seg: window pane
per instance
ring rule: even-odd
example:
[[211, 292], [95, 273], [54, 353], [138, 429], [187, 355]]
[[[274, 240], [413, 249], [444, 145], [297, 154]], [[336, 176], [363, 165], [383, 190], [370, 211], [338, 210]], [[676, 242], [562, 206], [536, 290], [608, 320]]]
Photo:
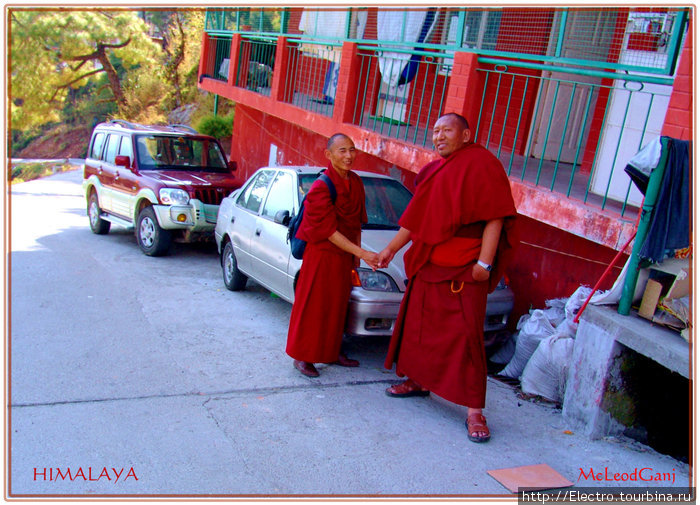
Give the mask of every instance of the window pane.
[[242, 193], [237, 202], [240, 205], [255, 213], [259, 211], [262, 201], [263, 200], [268, 186], [275, 173], [274, 171], [262, 171], [252, 183], [247, 186], [245, 191]]
[[226, 169], [227, 165], [225, 161], [225, 157], [219, 148], [218, 144], [211, 142], [206, 142], [208, 153], [208, 166], [213, 167]]
[[105, 133], [97, 133], [95, 137], [92, 148], [90, 157], [94, 159], [100, 159], [100, 157], [105, 138]]
[[121, 136], [113, 134], [108, 135], [107, 147], [104, 154], [103, 160], [109, 163], [114, 163], [116, 155], [118, 151]]
[[286, 210], [292, 213], [294, 208], [293, 200], [294, 194], [294, 185], [293, 176], [287, 172], [280, 172], [277, 176], [271, 187], [268, 197], [265, 204], [263, 215], [273, 218], [278, 211], [282, 210]]
[[318, 174], [310, 174], [308, 175], [303, 175], [299, 177], [299, 185], [298, 189], [299, 193], [299, 201], [301, 202], [306, 195], [310, 189], [313, 183], [318, 178]]
[[388, 179], [372, 178], [363, 178], [365, 189], [368, 220], [366, 227], [399, 229], [398, 221], [412, 197], [411, 193], [402, 185], [396, 181]]
[[133, 160], [133, 153], [130, 138], [124, 137], [122, 140], [119, 150], [118, 154], [120, 155], [127, 156], [131, 159]]

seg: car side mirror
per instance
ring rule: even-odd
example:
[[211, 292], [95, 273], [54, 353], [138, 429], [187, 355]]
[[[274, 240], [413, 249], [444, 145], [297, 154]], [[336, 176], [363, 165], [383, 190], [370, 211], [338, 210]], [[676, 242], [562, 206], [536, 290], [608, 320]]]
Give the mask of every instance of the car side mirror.
[[237, 171], [237, 162], [235, 161], [229, 161], [228, 163], [228, 167], [231, 172], [233, 172]]
[[278, 210], [274, 217], [274, 222], [285, 226], [289, 226], [288, 225], [290, 221], [290, 212], [287, 210]]
[[115, 164], [116, 166], [120, 166], [129, 169], [131, 169], [131, 161], [129, 156], [119, 155], [118, 154], [115, 158]]

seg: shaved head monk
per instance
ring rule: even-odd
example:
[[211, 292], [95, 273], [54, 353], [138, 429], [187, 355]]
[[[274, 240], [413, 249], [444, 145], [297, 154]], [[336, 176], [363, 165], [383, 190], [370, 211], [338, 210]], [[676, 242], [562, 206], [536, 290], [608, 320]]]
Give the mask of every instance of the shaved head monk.
[[385, 267], [399, 249], [410, 241], [411, 245], [403, 257], [409, 283], [403, 299], [384, 367], [391, 369], [395, 362], [397, 376], [408, 378], [404, 382], [390, 387], [385, 392], [392, 397], [428, 396], [431, 392], [452, 402], [468, 407], [466, 423], [469, 441], [484, 442], [491, 438], [482, 410], [485, 405], [487, 373], [483, 333], [487, 295], [498, 283], [515, 244], [513, 229], [516, 212], [507, 176], [499, 160], [485, 148], [472, 142], [471, 131], [465, 118], [451, 112], [439, 118], [434, 126], [432, 141], [440, 158], [427, 164], [416, 177], [416, 192], [399, 222], [401, 229], [379, 256], [380, 267]]
[[308, 377], [318, 377], [319, 373], [313, 363], [330, 363], [348, 367], [356, 367], [360, 362], [347, 358], [341, 351], [341, 347], [351, 287], [351, 271], [362, 259], [375, 270], [378, 266], [377, 254], [360, 248], [361, 225], [367, 222], [364, 187], [360, 177], [351, 170], [356, 154], [354, 143], [347, 135], [339, 133], [331, 136], [324, 153], [329, 162], [328, 169], [324, 172], [330, 179], [336, 190], [336, 199], [333, 203], [328, 184], [319, 179], [314, 182], [306, 196], [302, 221], [296, 235], [307, 242], [295, 291], [295, 298], [290, 319], [286, 352], [294, 361], [294, 367], [302, 374]]

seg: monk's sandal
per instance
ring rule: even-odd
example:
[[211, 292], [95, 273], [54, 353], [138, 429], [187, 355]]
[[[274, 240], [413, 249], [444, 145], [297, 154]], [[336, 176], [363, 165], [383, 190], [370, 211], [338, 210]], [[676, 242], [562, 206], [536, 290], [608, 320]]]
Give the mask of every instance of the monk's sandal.
[[[467, 428], [469, 440], [476, 443], [480, 443], [487, 442], [490, 438], [490, 431], [486, 423], [485, 417], [480, 413], [473, 413], [467, 417], [465, 424]], [[486, 435], [477, 435], [477, 433], [486, 433]]]

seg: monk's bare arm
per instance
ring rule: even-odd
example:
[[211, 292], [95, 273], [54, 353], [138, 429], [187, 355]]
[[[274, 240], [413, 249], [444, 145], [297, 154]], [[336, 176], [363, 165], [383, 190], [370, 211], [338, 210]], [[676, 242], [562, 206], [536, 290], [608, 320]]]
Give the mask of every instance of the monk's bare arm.
[[[482, 237], [482, 243], [479, 260], [492, 266], [495, 257], [503, 225], [503, 219], [494, 219], [486, 223]], [[489, 279], [489, 272], [478, 264], [475, 264], [472, 273], [475, 280], [482, 281]]]
[[410, 241], [410, 230], [402, 227], [397, 233], [384, 250], [381, 251], [379, 255], [379, 264], [380, 268], [386, 268], [396, 253]]
[[363, 249], [336, 230], [329, 238], [329, 241], [341, 249], [362, 259], [375, 271], [378, 267], [377, 254]]

